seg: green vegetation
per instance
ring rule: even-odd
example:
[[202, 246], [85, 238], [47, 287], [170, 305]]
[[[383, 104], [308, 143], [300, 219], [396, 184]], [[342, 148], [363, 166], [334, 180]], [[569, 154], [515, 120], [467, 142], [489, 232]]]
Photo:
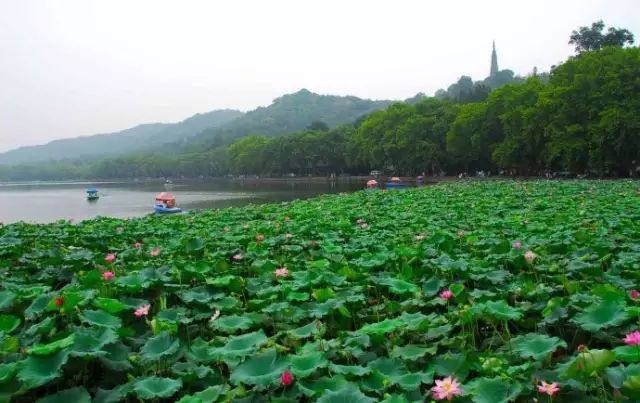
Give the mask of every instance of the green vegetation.
[[106, 219], [38, 225], [19, 223], [0, 227], [0, 401], [101, 402], [165, 399], [183, 402], [249, 401], [392, 402], [422, 401], [431, 391], [441, 399], [449, 380], [462, 395], [453, 401], [493, 402], [546, 400], [553, 393], [555, 402], [640, 400], [640, 352], [638, 276], [640, 221], [638, 182], [491, 182], [449, 184], [397, 192], [367, 191], [274, 205], [251, 206], [170, 217], [153, 216], [128, 220]]
[[305, 90], [276, 99], [271, 106], [250, 112], [220, 127], [208, 130], [180, 144], [173, 143], [154, 153], [130, 155], [93, 162], [69, 161], [38, 165], [0, 166], [0, 180], [62, 179], [96, 179], [179, 176], [191, 177], [236, 174], [279, 175], [294, 173], [300, 175], [327, 175], [333, 173], [367, 174], [373, 169], [404, 175], [470, 172], [482, 170], [495, 173], [501, 170], [521, 175], [542, 175], [548, 171], [613, 177], [636, 176], [640, 173], [640, 67], [640, 49], [622, 47], [633, 41], [633, 35], [626, 30], [610, 28], [607, 34], [602, 34], [603, 24], [597, 21], [591, 28], [583, 27], [570, 38], [582, 53], [553, 68], [549, 74], [534, 73], [526, 79], [516, 77], [508, 70], [496, 71], [484, 81], [475, 83], [465, 75], [456, 83], [432, 98], [417, 96], [404, 102], [389, 105], [388, 101], [371, 101], [350, 97], [319, 96]]
[[[0, 164], [31, 164], [35, 162], [70, 159], [76, 159], [85, 161], [103, 157], [121, 155], [144, 150], [149, 150], [168, 143], [182, 142], [196, 135], [206, 129], [224, 125], [241, 116], [243, 112], [232, 110], [217, 110], [202, 114], [197, 114], [178, 123], [163, 123], [145, 124], [115, 133], [94, 135], [69, 139], [56, 140], [44, 145], [23, 147], [0, 154]], [[59, 166], [59, 163], [53, 163], [51, 167]], [[66, 161], [64, 165], [70, 165]]]

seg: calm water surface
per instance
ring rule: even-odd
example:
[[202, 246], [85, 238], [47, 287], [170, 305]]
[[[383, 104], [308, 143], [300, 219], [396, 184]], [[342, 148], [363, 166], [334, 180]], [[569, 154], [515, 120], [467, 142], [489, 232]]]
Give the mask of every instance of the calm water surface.
[[[81, 182], [75, 183], [13, 184], [0, 185], [0, 223], [10, 223], [20, 221], [43, 223], [64, 219], [82, 220], [99, 216], [106, 216], [124, 218], [141, 216], [151, 213], [155, 195], [160, 192], [170, 190], [176, 198], [178, 207], [188, 210], [194, 210], [245, 205], [251, 203], [276, 202], [310, 197], [320, 194], [352, 191], [364, 188], [364, 182], [273, 182], [248, 182], [217, 180], [204, 182], [177, 182], [167, 188], [162, 182], [94, 183]], [[86, 200], [85, 188], [96, 186], [100, 192], [100, 200], [90, 202]]]

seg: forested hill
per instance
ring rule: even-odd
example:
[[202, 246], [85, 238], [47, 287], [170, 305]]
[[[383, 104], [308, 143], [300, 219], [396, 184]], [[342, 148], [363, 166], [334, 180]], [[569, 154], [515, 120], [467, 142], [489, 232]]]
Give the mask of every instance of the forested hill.
[[256, 134], [271, 136], [294, 132], [306, 129], [315, 123], [325, 123], [330, 129], [342, 124], [350, 123], [368, 114], [373, 111], [383, 109], [390, 105], [392, 101], [363, 99], [353, 96], [320, 95], [311, 92], [306, 89], [302, 89], [297, 92], [284, 95], [276, 99], [268, 107], [260, 107], [223, 126], [206, 130], [188, 142], [185, 148], [192, 151], [200, 150], [204, 147], [209, 148], [228, 143], [237, 138], [249, 135]]
[[0, 164], [17, 164], [67, 159], [95, 158], [119, 155], [156, 148], [161, 145], [172, 142], [183, 141], [207, 129], [221, 126], [243, 115], [241, 111], [228, 110], [217, 110], [202, 114], [197, 114], [177, 123], [161, 123], [143, 124], [119, 132], [66, 139], [56, 140], [43, 145], [23, 147], [0, 154]]

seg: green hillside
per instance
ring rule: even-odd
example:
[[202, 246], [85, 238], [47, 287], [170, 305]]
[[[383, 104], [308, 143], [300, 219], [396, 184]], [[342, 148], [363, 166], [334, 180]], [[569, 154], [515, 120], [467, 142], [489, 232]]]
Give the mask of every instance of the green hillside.
[[177, 123], [161, 123], [143, 124], [119, 132], [66, 139], [56, 140], [43, 145], [23, 147], [0, 154], [0, 164], [17, 164], [68, 159], [106, 157], [120, 155], [138, 151], [156, 148], [160, 145], [178, 140], [183, 141], [209, 128], [220, 126], [242, 116], [242, 112], [234, 110], [218, 110], [196, 115]]

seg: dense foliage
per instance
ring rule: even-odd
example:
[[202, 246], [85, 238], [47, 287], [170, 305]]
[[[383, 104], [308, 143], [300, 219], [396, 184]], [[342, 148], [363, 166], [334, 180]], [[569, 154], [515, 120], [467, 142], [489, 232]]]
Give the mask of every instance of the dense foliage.
[[596, 50], [609, 46], [616, 46], [621, 47], [627, 45], [632, 45], [634, 41], [634, 36], [629, 30], [620, 28], [610, 27], [605, 34], [603, 31], [605, 26], [604, 21], [600, 20], [595, 22], [590, 26], [584, 26], [572, 32], [569, 43], [575, 45], [576, 52]]
[[[95, 179], [179, 176], [191, 177], [236, 174], [281, 175], [293, 173], [299, 175], [366, 174], [372, 169], [398, 175], [433, 174], [484, 171], [503, 171], [521, 175], [541, 175], [549, 171], [616, 177], [640, 175], [640, 61], [640, 49], [611, 46], [605, 41], [599, 50], [585, 51], [557, 66], [547, 75], [533, 74], [526, 79], [502, 86], [488, 93], [493, 84], [474, 83], [469, 77], [463, 77], [444, 94], [433, 98], [418, 97], [380, 109], [388, 103], [361, 100], [351, 97], [319, 96], [304, 90], [278, 99], [269, 107], [250, 112], [222, 127], [204, 133], [184, 145], [172, 144], [161, 152], [132, 155], [97, 161], [60, 162], [40, 165], [0, 166], [0, 180], [60, 179]], [[504, 72], [513, 80], [513, 73], [504, 70], [491, 79], [498, 80]], [[335, 127], [338, 123], [353, 123]]]
[[556, 402], [601, 402], [640, 399], [640, 359], [639, 306], [640, 216], [638, 182], [538, 182], [462, 182], [404, 191], [367, 191], [275, 205], [250, 206], [170, 217], [150, 217], [128, 220], [106, 219], [38, 225], [19, 223], [0, 227], [0, 401], [33, 402], [107, 402], [164, 399], [183, 402], [248, 401], [392, 402], [423, 401], [427, 394], [443, 399], [448, 376], [458, 394], [453, 400], [474, 402], [541, 401], [553, 394]]

